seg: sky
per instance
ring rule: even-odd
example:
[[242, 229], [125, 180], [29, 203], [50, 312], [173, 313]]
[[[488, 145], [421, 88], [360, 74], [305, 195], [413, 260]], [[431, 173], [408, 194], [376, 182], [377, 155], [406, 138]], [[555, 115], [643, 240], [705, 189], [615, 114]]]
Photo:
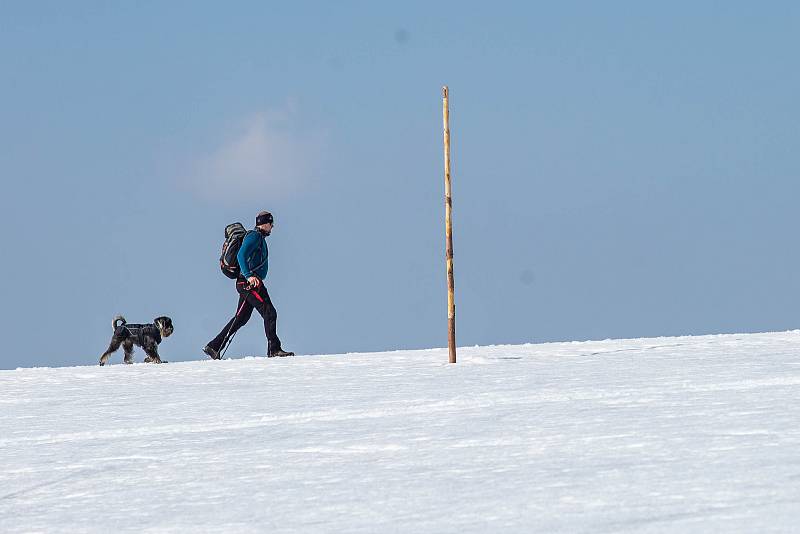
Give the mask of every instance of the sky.
[[[204, 359], [201, 349], [235, 312], [237, 295], [217, 264], [225, 225], [238, 220], [250, 226], [263, 208], [275, 214], [267, 286], [278, 311], [278, 331], [285, 349], [306, 354], [442, 347], [447, 345], [441, 86], [450, 86], [457, 344], [473, 345], [795, 329], [798, 325], [798, 173], [800, 6], [792, 2], [549, 3], [347, 2], [174, 2], [5, 2], [0, 5], [0, 230], [5, 252], [0, 267], [2, 347], [0, 368], [93, 364], [108, 344], [113, 316], [121, 312], [130, 322], [148, 322], [158, 315], [172, 316], [176, 333], [160, 346], [165, 360]], [[229, 348], [230, 356], [265, 354], [267, 340], [255, 315]]]

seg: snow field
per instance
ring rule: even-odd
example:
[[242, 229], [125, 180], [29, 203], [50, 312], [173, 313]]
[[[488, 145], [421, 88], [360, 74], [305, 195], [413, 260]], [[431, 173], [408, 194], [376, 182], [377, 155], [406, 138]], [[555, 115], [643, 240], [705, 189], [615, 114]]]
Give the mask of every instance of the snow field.
[[447, 349], [267, 359], [263, 358], [124, 366], [119, 355], [106, 367], [40, 368], [0, 371], [0, 531], [249, 532], [792, 532], [800, 518], [800, 332], [460, 348], [458, 365], [447, 365]]

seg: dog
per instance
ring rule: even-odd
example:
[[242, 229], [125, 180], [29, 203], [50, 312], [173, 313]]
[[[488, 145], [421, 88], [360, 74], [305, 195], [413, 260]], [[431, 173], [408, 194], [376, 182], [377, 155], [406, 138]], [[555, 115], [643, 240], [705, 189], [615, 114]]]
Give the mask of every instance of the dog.
[[133, 349], [134, 345], [141, 347], [148, 356], [144, 359], [144, 363], [168, 363], [161, 360], [158, 353], [158, 346], [163, 338], [169, 337], [174, 330], [171, 318], [165, 316], [161, 316], [154, 319], [153, 323], [147, 324], [129, 324], [123, 316], [117, 315], [112, 322], [113, 334], [108, 348], [100, 358], [99, 365], [103, 367], [107, 362], [109, 357], [122, 346], [124, 350], [124, 363], [133, 364]]

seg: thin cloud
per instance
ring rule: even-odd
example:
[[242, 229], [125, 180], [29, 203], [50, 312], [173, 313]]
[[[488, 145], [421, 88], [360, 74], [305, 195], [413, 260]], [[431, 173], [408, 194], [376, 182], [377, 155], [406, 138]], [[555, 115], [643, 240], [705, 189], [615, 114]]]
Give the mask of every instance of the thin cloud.
[[311, 186], [320, 167], [324, 136], [320, 131], [305, 131], [298, 127], [294, 111], [289, 105], [286, 109], [255, 113], [240, 121], [232, 133], [224, 138], [208, 156], [200, 158], [196, 164], [189, 186], [198, 195], [207, 199], [235, 204], [237, 198], [255, 193], [268, 194], [272, 197], [283, 196], [301, 191]]

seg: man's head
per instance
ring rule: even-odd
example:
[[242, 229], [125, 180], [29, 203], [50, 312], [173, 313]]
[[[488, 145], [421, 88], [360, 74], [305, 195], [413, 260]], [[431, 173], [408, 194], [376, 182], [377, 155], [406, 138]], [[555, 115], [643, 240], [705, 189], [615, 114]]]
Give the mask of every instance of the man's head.
[[256, 227], [262, 234], [266, 236], [270, 235], [271, 231], [273, 227], [274, 221], [273, 217], [271, 213], [267, 211], [262, 211], [257, 214], [256, 219]]

